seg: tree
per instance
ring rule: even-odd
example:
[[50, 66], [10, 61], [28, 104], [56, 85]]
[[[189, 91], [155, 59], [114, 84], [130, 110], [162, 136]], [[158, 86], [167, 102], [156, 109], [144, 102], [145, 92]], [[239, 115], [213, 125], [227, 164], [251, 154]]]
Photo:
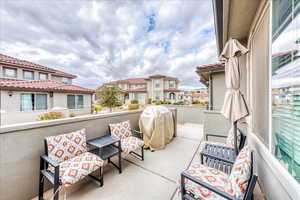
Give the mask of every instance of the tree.
[[102, 86], [96, 90], [96, 98], [100, 105], [110, 108], [110, 112], [112, 109], [112, 108], [117, 107], [122, 105], [120, 100], [119, 97], [121, 93], [120, 88], [116, 86], [108, 86], [104, 85]]

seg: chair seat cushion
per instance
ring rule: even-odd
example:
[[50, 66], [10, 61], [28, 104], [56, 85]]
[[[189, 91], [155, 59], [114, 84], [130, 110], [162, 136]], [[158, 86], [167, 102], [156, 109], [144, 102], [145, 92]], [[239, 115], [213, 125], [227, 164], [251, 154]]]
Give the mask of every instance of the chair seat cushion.
[[130, 137], [127, 137], [123, 139], [121, 139], [121, 147], [124, 154], [128, 154], [132, 151], [138, 150], [137, 149], [142, 147], [144, 145], [144, 141], [139, 138], [132, 136], [128, 136]]
[[60, 179], [62, 183], [66, 186], [72, 185], [89, 174], [96, 170], [102, 166], [103, 166], [104, 162], [100, 157], [94, 154], [89, 152], [84, 153], [70, 159], [60, 163], [59, 165], [60, 175]]
[[[199, 164], [192, 164], [189, 169], [185, 171], [186, 173], [195, 178], [215, 187], [225, 192], [225, 191], [227, 184], [228, 176], [227, 174], [217, 170], [217, 169], [212, 168]], [[215, 200], [222, 200], [226, 199], [209, 190], [187, 179], [185, 179], [185, 188], [187, 193], [191, 195], [196, 199]]]

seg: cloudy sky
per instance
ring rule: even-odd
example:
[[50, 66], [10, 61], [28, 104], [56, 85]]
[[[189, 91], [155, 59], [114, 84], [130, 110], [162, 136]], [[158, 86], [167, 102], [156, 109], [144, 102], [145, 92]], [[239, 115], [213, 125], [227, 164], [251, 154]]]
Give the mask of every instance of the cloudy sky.
[[27, 60], [74, 74], [79, 77], [73, 83], [90, 88], [96, 88], [104, 82], [132, 77], [143, 77], [159, 73], [178, 77], [181, 81], [181, 89], [197, 88], [201, 86], [194, 69], [198, 65], [211, 63], [216, 61], [216, 44], [214, 35], [213, 14], [211, 0], [167, 0], [163, 1], [155, 0], [115, 0], [100, 0], [96, 1], [84, 0], [0, 0], [0, 53]]

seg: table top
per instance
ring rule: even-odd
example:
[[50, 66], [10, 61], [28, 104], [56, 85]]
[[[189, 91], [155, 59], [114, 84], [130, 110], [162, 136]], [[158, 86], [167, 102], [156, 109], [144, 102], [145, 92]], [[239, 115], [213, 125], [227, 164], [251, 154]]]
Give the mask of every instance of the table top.
[[104, 136], [98, 137], [87, 141], [87, 144], [94, 146], [98, 148], [102, 148], [115, 143], [120, 141], [120, 139], [111, 135], [106, 135]]

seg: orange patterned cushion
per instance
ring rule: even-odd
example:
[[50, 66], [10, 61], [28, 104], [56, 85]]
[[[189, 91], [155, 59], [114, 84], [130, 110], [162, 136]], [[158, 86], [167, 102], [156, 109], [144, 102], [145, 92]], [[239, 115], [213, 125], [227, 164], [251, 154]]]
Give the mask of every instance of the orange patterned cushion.
[[59, 174], [61, 182], [66, 186], [72, 185], [92, 172], [96, 170], [100, 167], [103, 166], [104, 162], [100, 157], [94, 154], [89, 152], [85, 152], [80, 155], [60, 163], [59, 168], [60, 172]]
[[81, 154], [87, 151], [86, 136], [86, 129], [82, 129], [71, 133], [54, 136], [51, 136], [46, 138], [48, 150], [48, 157], [53, 160], [59, 163], [72, 158]]
[[245, 146], [240, 152], [234, 164], [228, 180], [228, 185], [226, 189], [226, 191], [237, 198], [243, 198], [247, 188], [251, 173], [251, 151], [249, 146]]
[[132, 151], [134, 151], [143, 146], [144, 145], [144, 141], [139, 138], [132, 136], [122, 139], [121, 140], [121, 147], [124, 154], [128, 154]]
[[[192, 164], [189, 169], [185, 171], [188, 174], [199, 180], [200, 180], [221, 190], [225, 192], [226, 187], [227, 183], [228, 175], [225, 173], [216, 169], [212, 168], [199, 164]], [[195, 199], [216, 200], [224, 200], [224, 198], [209, 190], [187, 179], [185, 179], [185, 188], [188, 194], [192, 195]]]
[[126, 121], [118, 123], [110, 124], [109, 123], [110, 130], [112, 135], [121, 139], [128, 137], [132, 135], [131, 131], [130, 122], [129, 120]]

